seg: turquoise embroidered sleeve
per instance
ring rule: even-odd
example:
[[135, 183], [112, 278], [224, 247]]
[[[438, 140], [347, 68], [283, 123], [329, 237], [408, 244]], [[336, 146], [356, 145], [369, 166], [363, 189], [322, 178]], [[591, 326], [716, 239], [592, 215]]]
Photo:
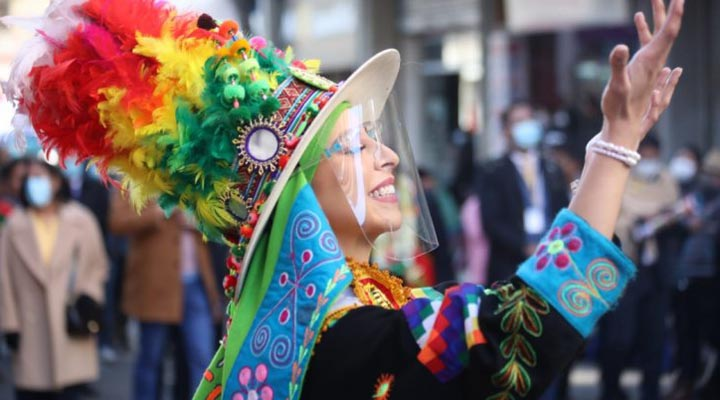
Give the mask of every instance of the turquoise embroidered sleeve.
[[587, 337], [600, 317], [617, 302], [629, 280], [634, 276], [635, 267], [616, 245], [596, 231], [582, 219], [571, 211], [565, 209], [558, 214], [550, 230], [538, 247], [537, 252], [520, 266], [517, 275], [531, 287], [541, 294], [583, 337]]

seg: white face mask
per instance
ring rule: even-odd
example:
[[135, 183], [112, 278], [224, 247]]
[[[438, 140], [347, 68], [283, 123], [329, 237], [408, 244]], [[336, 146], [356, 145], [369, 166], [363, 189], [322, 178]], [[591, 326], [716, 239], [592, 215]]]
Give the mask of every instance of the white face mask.
[[662, 164], [660, 160], [654, 159], [643, 159], [634, 167], [633, 171], [635, 175], [644, 180], [652, 180], [658, 177], [662, 169]]
[[542, 139], [543, 127], [541, 123], [534, 119], [524, 120], [513, 125], [511, 131], [513, 139], [516, 145], [524, 150], [528, 150], [536, 148]]
[[28, 201], [31, 205], [38, 208], [42, 208], [51, 203], [53, 197], [51, 180], [46, 176], [30, 176], [27, 180], [25, 188]]
[[691, 180], [696, 174], [697, 170], [697, 166], [694, 161], [686, 157], [682, 156], [677, 157], [673, 158], [669, 165], [669, 170], [673, 177], [674, 177], [681, 183], [685, 183]]

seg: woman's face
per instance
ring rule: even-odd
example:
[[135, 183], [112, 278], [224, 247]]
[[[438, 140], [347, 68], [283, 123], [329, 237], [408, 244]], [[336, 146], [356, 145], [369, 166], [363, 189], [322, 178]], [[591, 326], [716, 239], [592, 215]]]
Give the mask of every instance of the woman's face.
[[27, 181], [28, 182], [32, 177], [46, 179], [49, 181], [51, 190], [51, 200], [54, 200], [56, 197], [61, 185], [60, 179], [49, 172], [47, 168], [37, 163], [31, 163], [28, 167], [27, 171], [28, 173], [28, 179], [25, 184], [28, 185]]
[[372, 124], [364, 124], [360, 127], [354, 122], [348, 110], [340, 115], [328, 142], [329, 151], [319, 164], [312, 185], [322, 207], [336, 235], [364, 235], [371, 243], [382, 233], [398, 229], [403, 221], [397, 196], [395, 192], [395, 179], [394, 172], [400, 160], [394, 151], [377, 140], [377, 127]]

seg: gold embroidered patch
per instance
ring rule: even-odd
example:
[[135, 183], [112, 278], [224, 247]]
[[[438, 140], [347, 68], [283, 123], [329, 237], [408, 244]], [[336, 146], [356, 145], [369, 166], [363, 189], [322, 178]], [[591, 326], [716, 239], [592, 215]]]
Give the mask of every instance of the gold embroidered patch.
[[388, 309], [399, 309], [411, 299], [410, 289], [404, 286], [401, 279], [392, 275], [387, 271], [379, 269], [375, 264], [371, 265], [366, 263], [362, 263], [349, 259], [347, 259], [348, 265], [354, 277], [351, 286], [355, 294], [363, 304], [379, 306]]

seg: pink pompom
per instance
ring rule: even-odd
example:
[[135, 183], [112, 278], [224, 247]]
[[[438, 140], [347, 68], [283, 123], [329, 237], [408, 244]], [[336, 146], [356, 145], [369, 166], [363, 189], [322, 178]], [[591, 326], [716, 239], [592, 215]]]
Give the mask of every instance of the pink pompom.
[[252, 48], [256, 51], [259, 51], [263, 49], [267, 46], [267, 42], [265, 38], [258, 36], [256, 36], [249, 39], [249, 43]]

